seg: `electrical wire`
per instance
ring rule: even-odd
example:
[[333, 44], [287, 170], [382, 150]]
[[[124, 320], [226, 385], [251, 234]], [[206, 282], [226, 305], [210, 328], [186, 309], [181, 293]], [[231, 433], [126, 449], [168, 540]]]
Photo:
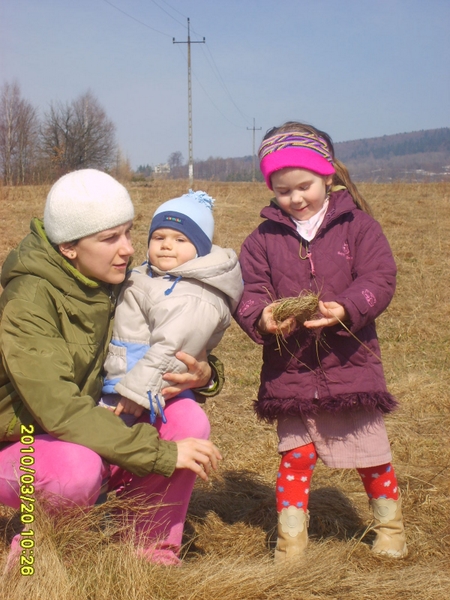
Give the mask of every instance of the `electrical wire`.
[[[225, 92], [234, 106], [247, 123], [252, 118], [244, 113], [243, 113], [233, 98], [227, 87], [223, 78], [221, 75], [210, 49], [206, 43], [207, 54], [202, 46], [205, 57], [210, 66], [212, 71], [219, 82], [222, 86]], [[151, 0], [153, 4], [160, 8], [167, 15], [178, 23], [187, 28], [184, 24], [174, 17], [154, 0]], [[187, 19], [188, 17], [171, 5], [165, 0], [159, 0], [171, 9]], [[201, 37], [199, 33], [194, 30], [191, 25], [191, 31], [198, 36]], [[196, 76], [197, 81], [200, 83], [198, 77]], [[212, 102], [207, 93], [206, 94], [210, 100]], [[211, 60], [210, 62], [209, 56]]]
[[[191, 71], [195, 78], [198, 84], [201, 88], [205, 94], [206, 96], [214, 107], [222, 116], [222, 117], [235, 127], [242, 129], [243, 127], [233, 122], [229, 119], [223, 113], [214, 102], [209, 95], [201, 83], [194, 70], [191, 67]], [[179, 48], [180, 51], [186, 60], [186, 57], [183, 52], [181, 48]]]
[[141, 25], [151, 30], [167, 37], [171, 38], [172, 36], [168, 34], [158, 30], [154, 28], [134, 17], [128, 13], [124, 11], [112, 3], [108, 0], [102, 0], [110, 6]]
[[[159, 8], [166, 14], [176, 22], [184, 27], [186, 27], [186, 26], [168, 12], [154, 0], [151, 0], [151, 2], [157, 6]], [[165, 4], [174, 10], [177, 10], [172, 7], [166, 2], [165, 3]], [[178, 13], [181, 14], [183, 13]]]
[[[237, 110], [244, 119], [247, 122], [250, 117], [241, 111], [241, 110], [232, 97], [222, 77], [209, 47], [207, 47], [208, 54], [202, 49], [205, 57], [212, 71], [232, 103]], [[166, 33], [152, 27], [118, 7], [108, 0], [102, 0], [107, 4], [124, 15], [147, 28], [166, 37], [173, 37]], [[226, 120], [234, 126], [239, 128], [243, 127], [231, 121], [218, 107], [206, 91], [199, 78], [194, 71], [192, 71], [198, 83], [211, 103], [222, 116]], [[155, 0], [151, 0], [151, 2], [176, 22], [187, 29], [186, 25], [182, 23], [174, 17], [157, 2]], [[171, 9], [182, 16], [184, 15], [164, 0], [160, 0]], [[191, 29], [196, 35], [200, 35], [196, 32], [191, 27]]]
[[[246, 121], [252, 118], [241, 111], [241, 110], [234, 100], [225, 83], [221, 75], [216, 63], [210, 50], [208, 45], [205, 44], [207, 52], [208, 52], [212, 60], [217, 73], [217, 77], [219, 81], [222, 85], [230, 100], [235, 107], [241, 115]], [[202, 49], [208, 62], [210, 61], [202, 46]], [[214, 69], [212, 68], [212, 69], [214, 73]]]

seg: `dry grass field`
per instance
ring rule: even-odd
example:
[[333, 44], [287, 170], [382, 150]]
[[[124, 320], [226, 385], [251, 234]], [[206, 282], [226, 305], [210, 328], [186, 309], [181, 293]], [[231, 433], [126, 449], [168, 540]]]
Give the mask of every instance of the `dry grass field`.
[[[389, 390], [400, 400], [401, 408], [386, 419], [392, 446], [394, 463], [403, 493], [405, 523], [410, 553], [406, 559], [397, 561], [370, 554], [370, 515], [363, 487], [355, 471], [327, 469], [319, 463], [312, 483], [310, 541], [305, 559], [296, 565], [275, 569], [272, 559], [276, 522], [274, 485], [278, 464], [275, 429], [256, 420], [252, 408], [259, 381], [260, 351], [233, 323], [216, 353], [225, 363], [227, 379], [223, 392], [205, 404], [212, 426], [212, 438], [223, 452], [223, 462], [207, 483], [197, 482], [191, 502], [185, 534], [184, 562], [181, 568], [153, 566], [134, 558], [131, 547], [110, 534], [119, 526], [107, 519], [115, 498], [85, 514], [78, 510], [49, 521], [40, 510], [36, 519], [35, 575], [26, 578], [14, 572], [0, 581], [0, 599], [5, 600], [349, 600], [444, 600], [450, 596], [450, 183], [414, 184], [393, 183], [360, 185], [391, 243], [399, 268], [397, 295], [386, 312], [379, 319], [378, 328]], [[194, 189], [203, 189], [216, 198], [216, 243], [238, 250], [244, 238], [259, 222], [259, 210], [270, 200], [270, 193], [262, 184], [197, 182]], [[47, 188], [0, 188], [0, 262], [27, 232], [30, 217], [42, 215]], [[143, 257], [150, 217], [158, 203], [187, 191], [186, 181], [157, 181], [144, 186], [129, 187], [138, 213], [133, 237], [139, 259]], [[13, 510], [0, 506], [0, 570], [6, 558], [9, 540], [18, 522]]]

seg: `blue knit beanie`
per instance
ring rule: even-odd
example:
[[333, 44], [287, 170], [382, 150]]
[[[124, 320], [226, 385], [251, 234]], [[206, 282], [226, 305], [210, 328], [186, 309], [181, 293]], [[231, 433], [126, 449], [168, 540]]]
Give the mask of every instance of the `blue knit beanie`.
[[214, 220], [212, 212], [214, 200], [209, 195], [202, 191], [195, 192], [189, 189], [189, 193], [185, 194], [181, 197], [170, 200], [162, 204], [155, 212], [151, 222], [148, 241], [149, 241], [154, 231], [161, 228], [168, 228], [177, 230], [184, 234], [193, 243], [196, 248], [198, 256], [208, 255], [211, 250], [214, 231]]

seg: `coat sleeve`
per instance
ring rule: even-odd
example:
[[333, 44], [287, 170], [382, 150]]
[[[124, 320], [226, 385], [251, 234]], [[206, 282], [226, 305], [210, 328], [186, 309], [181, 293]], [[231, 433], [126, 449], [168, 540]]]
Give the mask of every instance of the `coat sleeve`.
[[388, 242], [378, 222], [364, 214], [362, 219], [362, 225], [358, 230], [352, 251], [354, 255], [353, 270], [353, 281], [347, 289], [336, 297], [335, 301], [343, 304], [349, 316], [351, 332], [356, 332], [369, 323], [373, 321], [386, 309], [393, 297], [396, 285], [396, 264]]
[[36, 302], [15, 298], [7, 303], [4, 309], [0, 326], [1, 358], [9, 380], [23, 403], [43, 430], [58, 439], [82, 445], [94, 451], [107, 461], [120, 466], [140, 476], [153, 472], [168, 476], [174, 472], [177, 458], [176, 444], [160, 439], [155, 428], [146, 423], [138, 424], [129, 428], [115, 415], [109, 411], [97, 406], [91, 396], [83, 394], [74, 379], [74, 363], [66, 342], [58, 329], [53, 306], [44, 307], [45, 300], [41, 298]]
[[196, 295], [183, 294], [182, 298], [176, 295], [168, 297], [154, 306], [144, 306], [143, 310], [147, 315], [150, 334], [150, 348], [146, 353], [115, 386], [115, 391], [149, 409], [148, 391], [154, 396], [170, 384], [163, 380], [163, 375], [168, 372], [181, 373], [188, 371], [186, 366], [174, 356], [181, 350], [197, 358], [205, 348], [211, 350], [210, 341], [214, 335], [215, 346], [231, 322], [230, 312], [224, 301], [220, 301], [222, 308], [221, 312], [217, 304]]
[[259, 344], [271, 343], [276, 338], [272, 335], [262, 336], [258, 331], [256, 326], [262, 312], [266, 306], [276, 300], [277, 296], [274, 290], [263, 237], [257, 229], [243, 243], [239, 259], [244, 283], [244, 291], [234, 315], [235, 320], [248, 336], [254, 341]]

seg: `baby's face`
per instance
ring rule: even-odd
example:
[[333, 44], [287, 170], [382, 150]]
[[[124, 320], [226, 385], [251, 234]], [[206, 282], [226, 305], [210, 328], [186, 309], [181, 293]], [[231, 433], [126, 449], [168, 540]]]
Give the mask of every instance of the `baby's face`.
[[149, 243], [148, 254], [150, 264], [163, 271], [168, 271], [183, 264], [196, 257], [197, 253], [195, 246], [185, 235], [176, 230], [168, 228], [160, 228], [153, 232]]

